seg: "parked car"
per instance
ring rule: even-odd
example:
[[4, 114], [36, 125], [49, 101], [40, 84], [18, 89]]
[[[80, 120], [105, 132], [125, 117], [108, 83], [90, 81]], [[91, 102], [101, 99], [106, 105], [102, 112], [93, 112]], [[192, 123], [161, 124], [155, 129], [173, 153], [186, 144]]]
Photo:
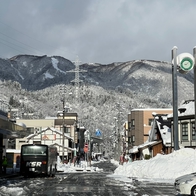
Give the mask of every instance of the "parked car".
[[174, 184], [176, 192], [181, 194], [183, 195], [187, 195], [196, 196], [196, 171], [195, 173], [191, 173], [191, 174], [184, 175], [175, 179], [175, 183]]

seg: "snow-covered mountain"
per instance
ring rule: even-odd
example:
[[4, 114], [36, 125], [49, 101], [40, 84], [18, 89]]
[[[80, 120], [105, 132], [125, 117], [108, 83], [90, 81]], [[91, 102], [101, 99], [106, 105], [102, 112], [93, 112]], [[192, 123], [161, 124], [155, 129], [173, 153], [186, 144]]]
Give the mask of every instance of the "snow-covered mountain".
[[[48, 116], [55, 116], [57, 111], [62, 109], [60, 85], [65, 84], [66, 88], [65, 101], [72, 108], [72, 112], [78, 112], [80, 121], [84, 125], [90, 130], [94, 130], [98, 128], [107, 132], [114, 128], [114, 117], [121, 115], [121, 124], [127, 120], [127, 116], [131, 109], [136, 108], [160, 108], [172, 107], [172, 68], [171, 63], [162, 61], [144, 60], [135, 60], [127, 62], [122, 62], [107, 64], [105, 65], [96, 63], [84, 64], [80, 64], [80, 77], [79, 100], [75, 98], [75, 87], [73, 82], [75, 78], [75, 65], [69, 60], [59, 56], [50, 57], [46, 56], [19, 55], [9, 59], [0, 59], [0, 66], [1, 70], [0, 75], [1, 98], [11, 104], [13, 108], [19, 108], [20, 113], [33, 113], [36, 118]], [[194, 78], [193, 71], [184, 75], [179, 73], [178, 76], [178, 97], [179, 105], [183, 100], [194, 99]]]

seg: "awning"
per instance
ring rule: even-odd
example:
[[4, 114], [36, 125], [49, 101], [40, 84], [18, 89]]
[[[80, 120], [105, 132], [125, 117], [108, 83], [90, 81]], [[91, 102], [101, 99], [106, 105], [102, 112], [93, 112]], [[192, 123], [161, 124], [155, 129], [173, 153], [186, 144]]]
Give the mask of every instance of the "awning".
[[3, 136], [3, 138], [14, 138], [21, 137], [22, 132], [26, 131], [26, 127], [19, 125], [14, 122], [11, 121], [7, 119], [4, 119], [0, 118], [0, 134], [4, 135]]

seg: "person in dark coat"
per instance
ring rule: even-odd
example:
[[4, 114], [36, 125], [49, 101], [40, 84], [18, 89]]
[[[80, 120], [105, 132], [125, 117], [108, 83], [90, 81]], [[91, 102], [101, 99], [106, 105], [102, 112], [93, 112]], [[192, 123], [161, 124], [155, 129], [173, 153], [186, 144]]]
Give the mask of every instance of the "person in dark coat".
[[3, 173], [6, 174], [7, 163], [7, 159], [4, 155], [3, 157], [2, 164], [3, 169]]

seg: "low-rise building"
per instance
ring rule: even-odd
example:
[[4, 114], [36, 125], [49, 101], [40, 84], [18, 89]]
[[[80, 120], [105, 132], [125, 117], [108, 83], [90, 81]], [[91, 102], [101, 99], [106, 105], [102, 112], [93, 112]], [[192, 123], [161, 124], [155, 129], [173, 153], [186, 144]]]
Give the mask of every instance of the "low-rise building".
[[129, 150], [129, 154], [130, 153], [133, 160], [148, 159], [155, 156], [159, 153], [163, 154], [167, 154], [171, 153], [172, 149], [171, 148], [171, 124], [169, 120], [168, 122], [167, 115], [168, 114], [154, 114], [154, 119], [151, 126], [151, 130], [149, 132], [149, 136], [147, 141], [140, 145], [136, 146]]
[[76, 151], [79, 147], [79, 132], [77, 126], [77, 117], [78, 119], [77, 113], [66, 113], [62, 119], [62, 115], [53, 118], [39, 119], [17, 119], [17, 124], [23, 123], [26, 125], [27, 129], [26, 136], [21, 138], [17, 138], [16, 141], [15, 148], [19, 150], [20, 150], [21, 146], [21, 145], [29, 143], [32, 144], [41, 144], [54, 145], [58, 148], [58, 152], [61, 158], [64, 154], [64, 158], [70, 159], [71, 158], [76, 155]]
[[[185, 100], [178, 108], [178, 143], [180, 148], [185, 147], [187, 147], [196, 148], [196, 138], [195, 119], [195, 101], [193, 100]], [[171, 115], [168, 115], [168, 120], [172, 121], [171, 122], [172, 138], [172, 148], [174, 148], [174, 142], [173, 137], [174, 139], [173, 122], [173, 114], [169, 114]]]
[[133, 109], [129, 115], [128, 113], [128, 133], [126, 136], [126, 141], [128, 141], [128, 149], [130, 149], [134, 147], [132, 146], [137, 146], [142, 144], [148, 140], [149, 134], [149, 130], [151, 130], [152, 123], [154, 120], [153, 114], [168, 114], [172, 113], [173, 110], [170, 108], [151, 108], [149, 109]]

